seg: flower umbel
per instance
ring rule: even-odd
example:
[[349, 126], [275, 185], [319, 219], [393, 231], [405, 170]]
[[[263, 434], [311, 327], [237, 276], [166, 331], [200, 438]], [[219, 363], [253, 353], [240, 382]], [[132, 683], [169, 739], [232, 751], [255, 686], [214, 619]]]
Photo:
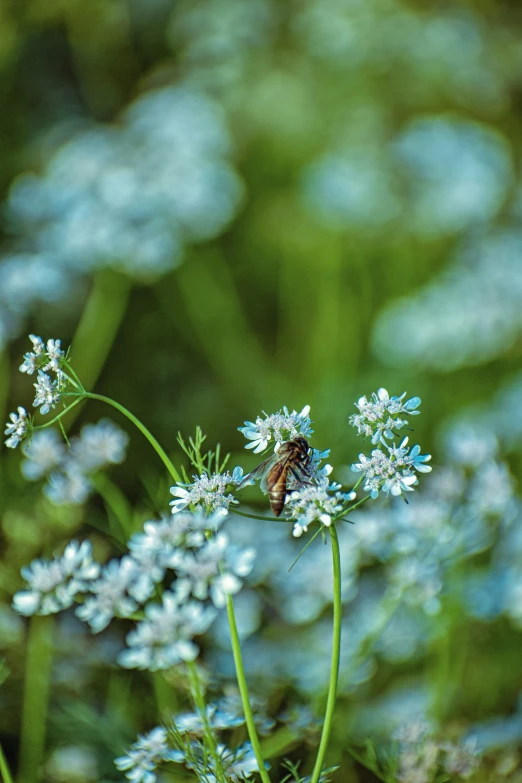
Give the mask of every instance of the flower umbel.
[[309, 415], [310, 406], [306, 405], [299, 414], [295, 410], [290, 413], [286, 407], [276, 413], [269, 415], [265, 414], [264, 420], [258, 416], [254, 422], [246, 421], [244, 426], [238, 428], [250, 442], [244, 447], [258, 453], [264, 451], [270, 442], [279, 443], [294, 439], [300, 435], [307, 439], [313, 432]]
[[237, 486], [243, 478], [242, 468], [236, 467], [233, 472], [215, 473], [210, 476], [205, 472], [200, 476], [194, 476], [193, 484], [184, 484], [180, 483], [176, 486], [171, 487], [170, 492], [175, 498], [170, 504], [173, 514], [190, 506], [201, 507], [205, 513], [212, 513], [219, 509], [228, 510], [231, 504], [239, 503], [231, 493], [227, 494], [227, 490], [231, 487]]
[[405, 492], [413, 491], [414, 486], [418, 484], [418, 479], [414, 471], [425, 473], [429, 472], [433, 469], [426, 463], [431, 459], [431, 455], [420, 455], [420, 446], [416, 445], [409, 450], [406, 448], [409, 438], [405, 437], [399, 447], [385, 445], [386, 452], [381, 449], [373, 449], [370, 458], [361, 453], [359, 457], [359, 463], [352, 464], [351, 469], [355, 472], [360, 472], [364, 474], [364, 491], [370, 492], [372, 498], [376, 498], [382, 490], [386, 494], [398, 496]]
[[93, 561], [90, 542], [79, 543], [73, 540], [66, 548], [62, 556], [51, 561], [35, 560], [28, 566], [22, 568], [21, 574], [27, 582], [29, 589], [17, 592], [13, 599], [13, 608], [21, 614], [28, 616], [36, 614], [45, 615], [61, 611], [71, 606], [77, 594], [88, 589], [90, 584], [99, 576], [99, 564]]
[[386, 444], [386, 439], [392, 439], [395, 432], [408, 425], [408, 420], [399, 417], [400, 413], [412, 416], [421, 413], [417, 410], [422, 400], [418, 397], [413, 397], [403, 403], [406, 393], [405, 391], [400, 397], [394, 396], [390, 397], [386, 389], [380, 388], [377, 392], [372, 393], [372, 397], [369, 401], [366, 396], [361, 397], [355, 404], [360, 413], [349, 416], [349, 423], [358, 429], [358, 433], [371, 438], [373, 444], [381, 443]]
[[10, 413], [10, 420], [6, 425], [5, 434], [9, 436], [5, 441], [5, 445], [9, 448], [16, 448], [25, 437], [27, 434], [29, 424], [26, 409], [20, 406], [18, 408], [18, 413]]
[[[317, 521], [328, 527], [331, 525], [333, 517], [341, 512], [346, 502], [353, 500], [356, 496], [356, 492], [344, 493], [337, 491], [332, 492], [332, 488], [326, 479], [321, 485], [306, 485], [299, 489], [292, 491], [287, 499], [285, 510], [290, 519], [296, 520], [294, 525], [293, 532], [294, 537], [300, 537], [303, 532], [307, 532], [309, 525]], [[333, 485], [334, 489], [339, 485]]]
[[140, 735], [137, 740], [127, 752], [125, 756], [116, 758], [114, 762], [118, 770], [125, 771], [126, 777], [134, 783], [155, 783], [156, 779], [155, 770], [160, 763], [168, 761], [179, 762], [184, 760], [183, 754], [179, 751], [173, 750], [168, 746], [166, 729], [158, 726], [145, 735]]

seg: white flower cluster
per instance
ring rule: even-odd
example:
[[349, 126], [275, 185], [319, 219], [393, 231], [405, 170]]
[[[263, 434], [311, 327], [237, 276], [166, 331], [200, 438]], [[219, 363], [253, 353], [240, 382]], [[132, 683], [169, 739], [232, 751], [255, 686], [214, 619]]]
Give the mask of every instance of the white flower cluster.
[[428, 725], [422, 720], [417, 719], [410, 724], [400, 727], [393, 737], [398, 743], [398, 782], [403, 783], [418, 783], [418, 781], [430, 781], [435, 778], [437, 771], [442, 770], [445, 775], [454, 776], [467, 780], [478, 770], [481, 753], [475, 740], [467, 738], [460, 742], [446, 741], [441, 741], [434, 737]]
[[276, 444], [295, 439], [299, 436], [307, 438], [314, 432], [311, 426], [311, 420], [309, 416], [310, 406], [306, 405], [299, 414], [295, 410], [290, 413], [286, 407], [274, 414], [269, 415], [265, 414], [264, 420], [259, 415], [254, 422], [246, 421], [245, 426], [237, 428], [250, 442], [244, 447], [258, 453], [264, 451], [272, 440]]
[[[67, 380], [62, 368], [65, 355], [62, 349], [60, 340], [50, 339], [45, 343], [40, 336], [29, 334], [33, 350], [25, 354], [23, 363], [19, 366], [20, 372], [30, 375], [37, 373], [37, 381], [34, 385], [35, 391], [34, 407], [39, 407], [41, 413], [45, 415], [59, 404], [61, 397], [61, 392], [67, 387]], [[8, 437], [4, 444], [9, 448], [16, 448], [28, 434], [30, 430], [30, 423], [25, 408], [18, 406], [18, 413], [10, 413], [10, 420], [6, 426], [5, 433]], [[48, 372], [54, 373], [56, 377], [52, 379]]]
[[21, 467], [24, 476], [29, 480], [35, 481], [47, 475], [48, 479], [44, 492], [51, 501], [58, 505], [84, 503], [93, 488], [90, 476], [96, 472], [110, 465], [121, 463], [125, 458], [128, 435], [108, 419], [102, 419], [98, 423], [85, 425], [78, 437], [70, 438], [70, 449], [66, 448], [58, 432], [53, 429], [45, 429], [34, 433], [30, 441], [24, 448], [24, 460]]
[[[55, 613], [69, 607], [81, 593], [83, 601], [76, 610], [76, 615], [96, 633], [106, 628], [114, 617], [132, 618], [142, 605], [144, 616], [127, 636], [127, 648], [119, 656], [119, 663], [126, 668], [138, 668], [153, 671], [168, 668], [182, 661], [194, 660], [199, 650], [193, 639], [206, 631], [216, 616], [216, 609], [225, 605], [227, 595], [236, 593], [241, 589], [242, 579], [252, 570], [255, 552], [251, 546], [242, 550], [230, 544], [227, 535], [218, 531], [227, 515], [226, 510], [220, 509], [209, 517], [199, 513], [181, 512], [156, 522], [150, 521], [145, 523], [143, 532], [134, 535], [129, 542], [130, 555], [110, 561], [104, 568], [92, 561], [90, 545], [85, 541], [80, 547], [74, 542], [68, 546], [63, 557], [49, 562], [35, 561], [21, 572], [31, 589], [16, 593], [13, 606], [24, 615]], [[149, 602], [158, 592], [169, 571], [174, 579], [161, 597], [161, 603]]]
[[329, 484], [327, 480], [321, 484], [316, 485], [311, 484], [292, 491], [288, 497], [285, 508], [288, 518], [296, 520], [293, 530], [293, 537], [300, 537], [303, 533], [308, 531], [308, 526], [316, 521], [328, 527], [330, 526], [334, 517], [341, 512], [347, 503], [356, 497], [356, 492], [344, 493], [338, 491], [339, 484]]
[[370, 438], [373, 444], [381, 443], [386, 444], [386, 439], [392, 439], [397, 431], [408, 425], [408, 420], [400, 418], [399, 414], [417, 415], [421, 412], [417, 410], [422, 400], [418, 397], [413, 397], [403, 403], [406, 393], [403, 393], [400, 397], [394, 396], [390, 397], [386, 389], [380, 388], [377, 393], [373, 392], [370, 400], [365, 396], [361, 397], [355, 404], [360, 413], [350, 416], [349, 421], [351, 425], [357, 428], [358, 433]]
[[363, 491], [371, 492], [371, 498], [376, 498], [381, 491], [387, 494], [398, 496], [405, 492], [413, 491], [414, 486], [418, 484], [418, 479], [414, 471], [422, 473], [428, 473], [433, 469], [425, 463], [431, 459], [431, 455], [420, 455], [420, 446], [416, 445], [411, 448], [407, 448], [408, 440], [406, 436], [398, 447], [385, 445], [386, 453], [381, 449], [374, 449], [368, 459], [363, 453], [359, 454], [360, 463], [354, 463], [351, 467], [352, 471], [364, 473]]
[[[172, 749], [168, 744], [169, 736], [165, 727], [157, 727], [146, 735], [140, 736], [125, 755], [116, 759], [115, 764], [119, 770], [125, 771], [126, 777], [133, 783], [153, 783], [157, 780], [156, 769], [163, 762], [181, 763], [194, 772], [199, 783], [218, 783], [224, 773], [225, 779], [231, 783], [239, 783], [250, 779], [259, 769], [251, 744], [247, 742], [233, 750], [220, 743], [216, 749], [221, 769], [216, 769], [216, 761], [197, 737], [201, 736], [203, 725], [202, 717], [191, 713], [174, 717], [171, 733], [177, 747]], [[231, 728], [241, 724], [225, 720], [225, 725], [213, 728]], [[207, 717], [214, 715], [214, 707], [210, 704], [207, 710]]]
[[219, 509], [224, 509], [228, 510], [231, 504], [236, 504], [240, 501], [235, 499], [233, 495], [227, 492], [230, 487], [237, 487], [243, 479], [243, 471], [241, 467], [236, 467], [230, 475], [229, 471], [222, 473], [215, 473], [210, 476], [204, 473], [200, 476], [194, 476], [193, 484], [184, 484], [179, 482], [177, 486], [171, 487], [170, 492], [175, 498], [170, 504], [173, 514], [191, 506], [201, 507], [207, 513], [212, 513]]
[[21, 572], [30, 589], [16, 593], [13, 600], [13, 605], [16, 611], [25, 616], [36, 614], [46, 615], [55, 613], [70, 607], [78, 594], [87, 591], [99, 575], [100, 567], [92, 558], [91, 544], [87, 541], [80, 544], [73, 541], [66, 548], [62, 556], [51, 561], [35, 560], [28, 566], [23, 567]]
[[178, 763], [183, 760], [183, 755], [178, 751], [169, 748], [167, 741], [167, 732], [165, 728], [157, 726], [146, 735], [140, 735], [137, 740], [131, 747], [124, 756], [115, 759], [115, 764], [118, 770], [125, 771], [127, 778], [135, 783], [155, 783], [156, 779], [155, 770], [161, 762], [173, 761]]
[[18, 413], [10, 413], [10, 421], [7, 422], [4, 434], [8, 436], [4, 444], [9, 448], [16, 448], [25, 437], [28, 430], [28, 422], [26, 409], [19, 405], [18, 409]]

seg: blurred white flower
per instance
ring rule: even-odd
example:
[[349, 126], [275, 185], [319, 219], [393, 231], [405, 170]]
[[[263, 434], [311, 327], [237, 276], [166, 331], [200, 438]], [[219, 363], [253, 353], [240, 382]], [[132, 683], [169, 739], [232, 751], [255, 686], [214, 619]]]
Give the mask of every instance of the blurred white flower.
[[112, 560], [102, 569], [100, 577], [89, 586], [89, 595], [85, 598], [85, 602], [76, 609], [76, 615], [82, 620], [88, 623], [93, 631], [97, 633], [105, 629], [114, 617], [130, 617], [138, 609], [138, 603], [130, 594], [130, 589], [139, 577], [139, 568], [136, 562], [130, 556], [125, 556], [120, 560]]
[[114, 762], [118, 770], [125, 771], [126, 777], [133, 783], [154, 783], [157, 779], [155, 771], [159, 764], [170, 761], [177, 762], [183, 761], [184, 757], [181, 752], [169, 748], [166, 728], [158, 726], [145, 735], [140, 735], [137, 740], [131, 747], [124, 756], [116, 758]]
[[55, 613], [67, 608], [72, 605], [77, 594], [88, 589], [99, 574], [99, 564], [93, 561], [90, 542], [86, 541], [80, 544], [74, 541], [66, 547], [63, 556], [52, 561], [34, 560], [30, 565], [22, 568], [21, 573], [31, 589], [22, 591], [16, 593], [13, 599], [13, 606], [20, 614], [27, 615], [40, 614], [45, 615]]
[[183, 661], [195, 660], [199, 650], [193, 639], [207, 630], [215, 617], [215, 609], [204, 606], [200, 601], [180, 600], [176, 594], [167, 591], [162, 595], [162, 604], [148, 604], [145, 608], [145, 619], [137, 623], [136, 628], [126, 636], [127, 649], [121, 652], [117, 660], [124, 668], [135, 668], [153, 671], [169, 668]]

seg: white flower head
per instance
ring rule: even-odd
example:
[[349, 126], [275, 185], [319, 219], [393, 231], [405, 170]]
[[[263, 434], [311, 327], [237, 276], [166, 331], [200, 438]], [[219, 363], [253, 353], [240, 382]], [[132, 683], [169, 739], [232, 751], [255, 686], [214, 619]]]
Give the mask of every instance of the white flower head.
[[286, 407], [276, 413], [268, 415], [265, 412], [265, 419], [258, 416], [254, 422], [246, 421], [244, 426], [238, 428], [250, 442], [244, 447], [258, 453], [264, 451], [272, 440], [275, 445], [301, 436], [307, 439], [313, 432], [311, 425], [311, 420], [309, 416], [310, 406], [306, 405], [299, 414], [295, 410], [290, 413]]
[[148, 604], [145, 608], [145, 619], [139, 622], [134, 630], [126, 636], [127, 648], [118, 657], [119, 664], [126, 668], [135, 668], [152, 671], [156, 671], [169, 668], [183, 661], [190, 661], [196, 659], [199, 649], [192, 639], [206, 631], [217, 615], [213, 608], [204, 606], [201, 602], [182, 600], [172, 592], [167, 591], [162, 595], [162, 604]]
[[40, 412], [44, 415], [59, 404], [61, 398], [60, 394], [63, 384], [60, 377], [53, 381], [44, 371], [38, 369], [38, 376], [37, 381], [34, 385], [36, 392], [35, 398], [33, 404], [34, 407], [40, 407]]
[[60, 369], [61, 363], [64, 356], [64, 352], [61, 348], [61, 340], [48, 339], [45, 352], [47, 361], [43, 368], [44, 371], [51, 371], [58, 373]]
[[41, 363], [40, 359], [44, 353], [45, 345], [43, 341], [40, 337], [30, 334], [29, 337], [33, 346], [33, 351], [29, 352], [24, 355], [24, 361], [19, 368], [20, 372], [29, 374], [30, 375], [36, 371]]
[[71, 606], [77, 594], [89, 589], [90, 584], [99, 576], [99, 564], [93, 561], [90, 542], [86, 541], [81, 544], [73, 541], [66, 548], [62, 556], [51, 561], [35, 560], [28, 566], [24, 567], [21, 572], [28, 585], [29, 589], [15, 593], [13, 600], [13, 607], [21, 614], [28, 616], [35, 614], [47, 615], [58, 612]]
[[299, 537], [308, 530], [308, 526], [316, 521], [328, 527], [330, 526], [334, 517], [341, 512], [346, 502], [355, 498], [355, 493], [342, 493], [337, 491], [333, 492], [326, 478], [321, 485], [305, 485], [291, 492], [288, 497], [285, 506], [285, 512], [290, 519], [295, 520], [293, 531], [294, 537]]
[[25, 437], [27, 434], [29, 424], [26, 409], [19, 405], [18, 409], [18, 413], [10, 413], [10, 421], [7, 422], [4, 434], [10, 436], [5, 440], [5, 445], [9, 448], [16, 448]]
[[138, 736], [138, 740], [134, 743], [124, 756], [116, 758], [114, 762], [118, 770], [125, 771], [126, 777], [133, 783], [155, 783], [156, 779], [155, 770], [160, 763], [171, 761], [179, 763], [184, 760], [184, 755], [179, 751], [169, 748], [166, 728], [158, 726], [147, 734]]
[[231, 493], [227, 493], [228, 488], [239, 484], [242, 479], [242, 471], [237, 467], [232, 475], [228, 472], [222, 473], [214, 473], [211, 477], [204, 473], [200, 476], [195, 476], [192, 484], [179, 484], [170, 488], [170, 492], [175, 498], [170, 504], [173, 515], [189, 506], [201, 507], [205, 513], [210, 514], [219, 509], [228, 510], [231, 504], [237, 504], [238, 502]]
[[413, 397], [405, 402], [406, 392], [399, 397], [395, 396], [390, 397], [386, 389], [382, 388], [373, 393], [369, 401], [366, 396], [361, 397], [355, 405], [360, 412], [349, 417], [350, 424], [358, 429], [358, 433], [371, 438], [373, 444], [381, 443], [386, 444], [386, 440], [392, 439], [395, 432], [408, 425], [408, 419], [400, 418], [399, 414], [410, 416], [417, 415], [421, 412], [417, 410], [422, 400], [418, 397]]
[[426, 463], [431, 459], [431, 455], [420, 455], [420, 446], [416, 445], [409, 450], [407, 446], [409, 438], [405, 437], [399, 446], [385, 444], [386, 452], [380, 448], [372, 450], [370, 458], [359, 453], [359, 463], [354, 463], [351, 467], [352, 471], [363, 473], [365, 480], [363, 486], [364, 491], [370, 492], [372, 498], [376, 498], [381, 491], [396, 496], [412, 491], [419, 482], [415, 471], [422, 473], [430, 472], [432, 468]]
[[62, 365], [65, 354], [61, 347], [61, 340], [49, 339], [46, 345], [40, 337], [31, 334], [29, 337], [33, 346], [33, 351], [29, 352], [24, 355], [24, 362], [19, 366], [20, 372], [31, 375], [38, 370], [42, 370], [45, 372], [51, 371], [58, 374]]

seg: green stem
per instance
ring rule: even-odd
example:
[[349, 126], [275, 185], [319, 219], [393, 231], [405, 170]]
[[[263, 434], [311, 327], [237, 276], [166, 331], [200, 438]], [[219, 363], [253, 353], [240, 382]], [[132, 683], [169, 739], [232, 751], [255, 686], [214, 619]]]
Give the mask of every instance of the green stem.
[[0, 775], [3, 783], [13, 783], [13, 779], [8, 766], [2, 747], [0, 745]]
[[197, 709], [200, 714], [203, 724], [205, 738], [215, 765], [216, 773], [220, 783], [226, 783], [226, 778], [221, 759], [217, 751], [217, 746], [208, 718], [204, 698], [196, 665], [193, 661], [186, 663], [192, 695]]
[[330, 678], [325, 716], [318, 753], [312, 776], [311, 783], [318, 783], [329, 741], [334, 713], [336, 698], [340, 658], [342, 609], [341, 590], [341, 568], [339, 542], [336, 528], [333, 524], [329, 529], [332, 547], [333, 575], [333, 628], [332, 651]]
[[82, 395], [62, 411], [56, 416], [52, 419], [42, 425], [34, 426], [31, 429], [35, 431], [44, 429], [56, 423], [72, 409], [82, 401]]
[[340, 520], [344, 520], [345, 515], [351, 512], [364, 504], [371, 499], [371, 495], [367, 495], [352, 506], [345, 509], [341, 512], [335, 518], [334, 516], [334, 521]]
[[283, 522], [287, 523], [290, 521], [284, 517], [270, 517], [252, 514], [240, 511], [234, 507], [230, 509], [232, 513], [248, 518], [274, 522]]
[[[181, 482], [182, 479], [172, 462], [157, 440], [141, 421], [122, 405], [108, 397], [94, 393], [89, 392], [85, 392], [79, 397], [97, 400], [105, 403], [115, 408], [133, 423], [137, 428], [144, 435], [160, 457], [172, 478], [177, 482]], [[65, 396], [77, 396], [76, 393], [69, 393]]]
[[53, 617], [35, 616], [31, 618], [28, 638], [23, 703], [20, 748], [20, 760], [19, 779], [20, 783], [34, 783], [38, 780], [44, 752], [46, 723], [48, 707], [53, 651], [52, 639]]
[[233, 602], [231, 595], [227, 595], [226, 600], [227, 611], [235, 669], [247, 728], [251, 744], [258, 764], [260, 777], [263, 783], [270, 783], [270, 778], [266, 770], [260, 743], [258, 738], [253, 715], [250, 705], [248, 690], [243, 664], [239, 636], [236, 621]]

